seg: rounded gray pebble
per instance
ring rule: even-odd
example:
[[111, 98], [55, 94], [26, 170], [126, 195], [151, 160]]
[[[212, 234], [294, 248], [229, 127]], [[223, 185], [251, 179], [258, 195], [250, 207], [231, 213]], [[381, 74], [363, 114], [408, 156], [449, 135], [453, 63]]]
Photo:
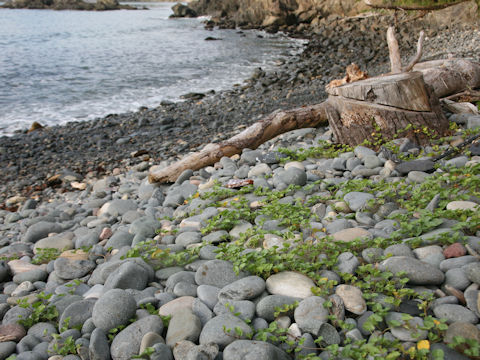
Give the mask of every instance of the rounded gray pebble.
[[130, 319], [134, 316], [137, 307], [134, 297], [122, 289], [113, 289], [108, 291], [99, 298], [93, 307], [92, 316], [92, 320], [96, 327], [106, 332], [113, 328], [117, 327], [120, 325], [126, 325]]

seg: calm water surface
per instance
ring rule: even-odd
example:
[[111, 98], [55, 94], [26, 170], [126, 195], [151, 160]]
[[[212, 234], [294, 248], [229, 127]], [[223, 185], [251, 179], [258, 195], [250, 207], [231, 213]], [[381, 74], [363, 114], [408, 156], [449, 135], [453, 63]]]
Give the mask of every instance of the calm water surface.
[[[0, 134], [11, 134], [14, 130], [27, 128], [34, 121], [49, 125], [60, 124], [75, 120], [87, 120], [113, 113], [119, 113], [136, 110], [141, 106], [156, 106], [163, 100], [178, 100], [179, 96], [191, 91], [200, 92], [230, 88], [250, 75], [255, 67], [273, 67], [275, 61], [300, 48], [300, 43], [279, 35], [272, 36], [255, 32], [241, 33], [229, 30], [211, 32], [204, 29], [201, 19], [168, 19], [172, 3], [145, 3], [151, 10], [92, 12], [0, 9]], [[220, 38], [220, 41], [204, 41], [209, 36]]]

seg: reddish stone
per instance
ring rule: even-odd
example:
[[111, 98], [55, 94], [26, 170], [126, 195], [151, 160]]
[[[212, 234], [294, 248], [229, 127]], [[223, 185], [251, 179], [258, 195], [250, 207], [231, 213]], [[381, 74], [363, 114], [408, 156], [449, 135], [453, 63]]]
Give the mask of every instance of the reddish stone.
[[109, 239], [113, 234], [111, 229], [109, 228], [104, 228], [101, 233], [99, 237], [100, 240]]
[[25, 328], [21, 325], [17, 323], [13, 323], [5, 325], [0, 325], [0, 340], [1, 342], [8, 341], [13, 341], [17, 342], [21, 340], [26, 334], [26, 332]]
[[449, 258], [460, 257], [466, 255], [467, 252], [466, 249], [462, 244], [458, 243], [454, 243], [446, 248], [443, 252], [444, 256], [448, 259]]

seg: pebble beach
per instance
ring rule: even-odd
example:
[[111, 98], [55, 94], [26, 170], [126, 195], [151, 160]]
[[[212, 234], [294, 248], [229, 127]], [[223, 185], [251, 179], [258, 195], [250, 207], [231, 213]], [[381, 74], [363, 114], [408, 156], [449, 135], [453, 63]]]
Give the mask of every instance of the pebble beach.
[[[451, 156], [434, 162], [431, 157], [447, 151], [478, 131], [479, 115], [445, 113], [454, 125], [451, 136], [422, 147], [400, 137], [385, 149], [334, 147], [329, 127], [296, 130], [276, 137], [253, 151], [249, 149], [198, 171], [185, 170], [174, 184], [149, 184], [147, 178], [152, 166], [162, 167], [209, 143], [226, 139], [278, 108], [287, 109], [325, 100], [324, 86], [332, 79], [342, 77], [344, 67], [354, 61], [374, 74], [389, 71], [382, 29], [365, 35], [362, 30], [369, 18], [341, 26], [359, 34], [357, 38], [334, 35], [336, 26], [325, 27], [325, 35], [312, 38], [303, 53], [278, 66], [278, 72], [256, 71], [251, 78], [229, 91], [213, 94], [190, 94], [190, 99], [128, 114], [111, 115], [99, 120], [43, 129], [0, 139], [1, 208], [0, 213], [0, 319], [0, 359], [126, 359], [138, 357], [149, 359], [380, 359], [474, 359], [480, 340], [480, 147], [474, 142]], [[444, 57], [449, 53], [478, 60], [478, 28], [469, 27], [432, 30], [425, 45], [425, 59]], [[401, 46], [413, 51], [417, 33], [414, 27], [402, 37]]]

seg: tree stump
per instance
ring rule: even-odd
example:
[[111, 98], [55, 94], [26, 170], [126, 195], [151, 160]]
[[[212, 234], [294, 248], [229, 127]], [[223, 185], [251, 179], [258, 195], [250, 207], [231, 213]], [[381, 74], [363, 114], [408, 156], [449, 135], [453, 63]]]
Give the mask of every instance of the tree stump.
[[336, 138], [336, 142], [355, 146], [367, 142], [374, 144], [381, 138], [387, 140], [393, 139], [397, 136], [408, 137], [420, 145], [426, 144], [431, 140], [430, 135], [445, 136], [448, 132], [449, 124], [441, 109], [438, 99], [428, 85], [426, 85], [421, 72], [406, 72], [397, 74], [376, 77], [329, 89], [328, 105], [326, 111], [331, 128]]

